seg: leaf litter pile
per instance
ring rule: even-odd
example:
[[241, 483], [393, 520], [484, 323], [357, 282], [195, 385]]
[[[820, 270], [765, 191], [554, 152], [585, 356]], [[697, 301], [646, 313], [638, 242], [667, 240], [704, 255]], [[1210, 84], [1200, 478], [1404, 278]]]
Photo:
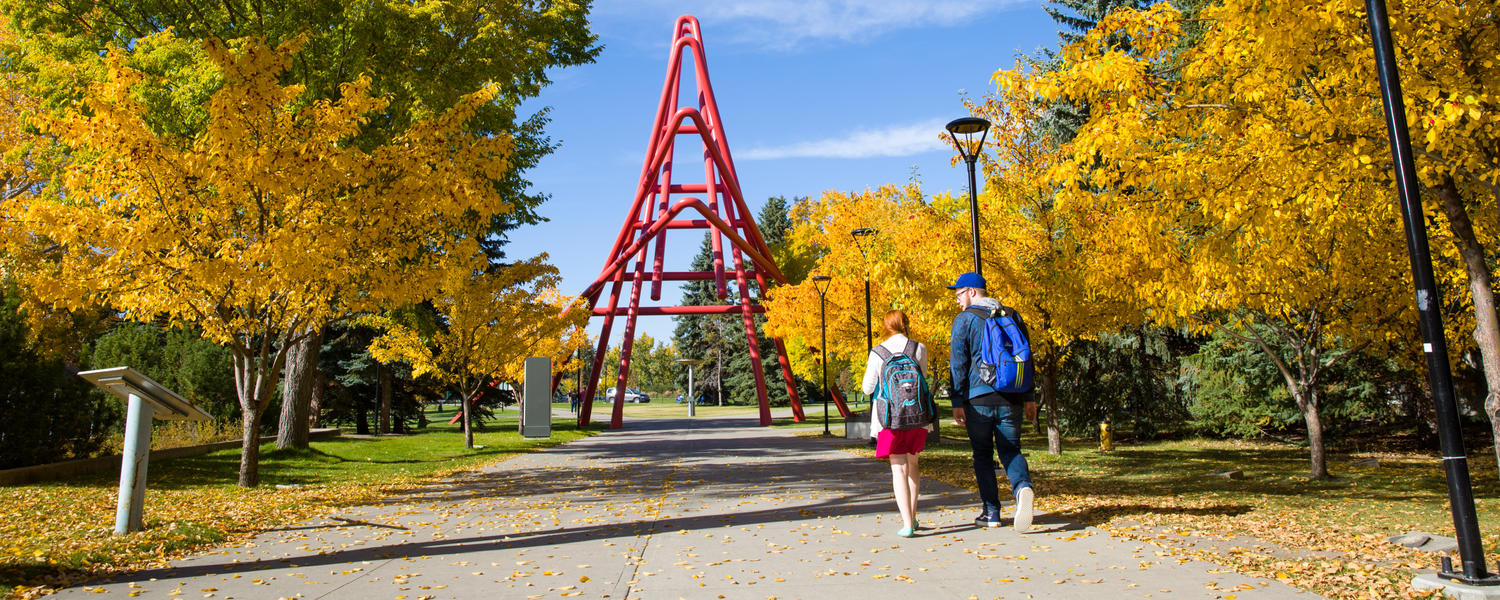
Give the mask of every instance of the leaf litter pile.
[[[1272, 443], [1209, 440], [1145, 443], [1109, 452], [1069, 449], [1061, 456], [1046, 454], [1046, 439], [1030, 436], [1023, 441], [1037, 491], [1037, 511], [1100, 528], [1118, 537], [1159, 545], [1158, 560], [1204, 560], [1245, 575], [1272, 579], [1334, 599], [1441, 598], [1439, 592], [1417, 592], [1409, 585], [1415, 570], [1434, 571], [1439, 556], [1394, 545], [1385, 538], [1414, 531], [1452, 537], [1453, 528], [1441, 465], [1435, 456], [1408, 453], [1370, 452], [1330, 458], [1336, 478], [1325, 482], [1308, 479], [1306, 450]], [[1500, 491], [1492, 456], [1473, 452], [1471, 466], [1481, 530], [1488, 559], [1494, 560], [1500, 547]], [[967, 442], [949, 439], [922, 452], [922, 476], [967, 489], [976, 489]], [[1243, 470], [1244, 479], [1217, 478], [1213, 473], [1233, 469]], [[873, 451], [860, 445], [844, 449], [873, 458]], [[1352, 466], [1353, 461], [1377, 459], [1377, 466]], [[1235, 598], [1232, 589], [1221, 597]]]

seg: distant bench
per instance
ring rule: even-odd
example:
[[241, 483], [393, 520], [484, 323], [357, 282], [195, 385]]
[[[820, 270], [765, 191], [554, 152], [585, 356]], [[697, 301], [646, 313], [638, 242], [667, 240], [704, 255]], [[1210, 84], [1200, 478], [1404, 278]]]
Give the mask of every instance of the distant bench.
[[[121, 458], [118, 454], [98, 457], [0, 470], [0, 486], [25, 484], [48, 481], [53, 481], [119, 471]], [[176, 458], [202, 455], [218, 450], [242, 447], [242, 440], [233, 440], [222, 442], [149, 451], [151, 462]], [[341, 436], [339, 428], [321, 428], [310, 430], [309, 440], [322, 440]], [[275, 435], [261, 437], [261, 443], [275, 441]]]

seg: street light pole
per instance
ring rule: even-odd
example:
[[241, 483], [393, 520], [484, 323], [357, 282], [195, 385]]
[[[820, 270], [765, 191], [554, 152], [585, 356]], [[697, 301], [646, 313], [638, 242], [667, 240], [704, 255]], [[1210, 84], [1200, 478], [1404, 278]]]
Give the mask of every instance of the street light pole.
[[867, 250], [861, 243], [861, 239], [877, 233], [877, 230], [870, 228], [859, 228], [851, 231], [851, 235], [861, 253], [864, 273], [865, 311], [865, 329], [867, 345], [867, 352], [873, 350], [872, 330], [873, 326], [871, 312], [871, 300]]
[[873, 349], [872, 334], [871, 305], [867, 250], [861, 243], [862, 238], [875, 234], [877, 230], [870, 228], [858, 228], [851, 231], [851, 237], [855, 240], [856, 247], [860, 250], [864, 267], [865, 318], [867, 345], [867, 351]]
[[1500, 585], [1500, 578], [1487, 572], [1459, 419], [1451, 379], [1445, 336], [1433, 272], [1423, 212], [1418, 201], [1420, 195], [1389, 24], [1384, 0], [1365, 0], [1396, 176], [1395, 180], [1406, 233], [1429, 379], [1437, 416], [1440, 447], [1463, 572], [1454, 572], [1449, 557], [1441, 557], [1439, 577], [1473, 585]]
[[829, 428], [828, 405], [829, 394], [827, 381], [826, 320], [826, 292], [831, 278], [825, 275], [819, 275], [812, 278], [820, 297], [820, 346], [822, 374], [823, 402], [823, 418], [825, 430], [823, 436], [832, 436]]
[[[963, 117], [950, 122], [945, 126], [967, 165], [969, 182], [971, 230], [974, 272], [982, 277], [981, 250], [978, 219], [977, 184], [975, 169], [976, 160], [984, 143], [990, 123], [987, 119], [976, 117]], [[978, 134], [977, 144], [973, 137]], [[963, 136], [961, 141], [959, 136]]]

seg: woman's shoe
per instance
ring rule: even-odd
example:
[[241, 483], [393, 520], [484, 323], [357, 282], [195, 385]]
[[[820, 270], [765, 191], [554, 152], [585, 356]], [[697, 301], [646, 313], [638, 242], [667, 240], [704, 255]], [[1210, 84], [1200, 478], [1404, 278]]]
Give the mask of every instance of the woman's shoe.
[[910, 538], [915, 537], [914, 529], [910, 528], [903, 528], [897, 531], [897, 535], [901, 537]]

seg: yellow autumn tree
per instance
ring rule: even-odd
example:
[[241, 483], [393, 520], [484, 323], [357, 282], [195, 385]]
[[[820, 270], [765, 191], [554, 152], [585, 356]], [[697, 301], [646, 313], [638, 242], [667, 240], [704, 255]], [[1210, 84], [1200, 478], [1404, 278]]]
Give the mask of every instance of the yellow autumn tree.
[[[1066, 156], [1038, 125], [1042, 117], [1040, 105], [1011, 86], [1001, 86], [997, 93], [968, 106], [972, 114], [994, 123], [980, 160], [984, 168], [985, 186], [980, 197], [980, 237], [984, 271], [991, 295], [1019, 311], [1029, 327], [1037, 378], [1038, 399], [1046, 409], [1049, 452], [1056, 454], [1062, 451], [1061, 415], [1058, 403], [1058, 372], [1073, 342], [1141, 322], [1145, 315], [1139, 305], [1091, 286], [1086, 273], [1095, 268], [1095, 225], [1108, 217], [1097, 207], [1080, 204], [1059, 204], [1056, 197], [1060, 187], [1047, 176]], [[967, 199], [941, 196], [933, 204], [941, 214], [951, 214], [957, 222], [967, 221]], [[958, 248], [967, 253], [970, 244], [967, 235]]]
[[[383, 362], [405, 361], [412, 365], [414, 376], [429, 376], [450, 387], [460, 399], [469, 398], [495, 378], [519, 390], [522, 384], [550, 386], [550, 382], [524, 382], [524, 362], [527, 357], [550, 357], [556, 366], [590, 342], [584, 328], [589, 314], [582, 309], [561, 313], [575, 300], [556, 291], [561, 279], [556, 268], [546, 263], [546, 254], [510, 265], [487, 265], [475, 246], [467, 255], [475, 258], [446, 266], [433, 302], [438, 314], [437, 328], [430, 332], [387, 316], [365, 319], [385, 331], [370, 347], [371, 355]], [[473, 447], [471, 403], [461, 401], [466, 449]]]
[[[43, 183], [40, 170], [35, 167], [38, 158], [51, 145], [46, 137], [38, 135], [28, 118], [36, 113], [40, 105], [39, 100], [27, 91], [20, 81], [22, 75], [6, 72], [0, 75], [0, 202], [7, 202], [34, 190]], [[0, 56], [10, 56], [19, 51], [14, 31], [4, 24], [0, 24]]]
[[[54, 162], [58, 159], [56, 145], [50, 137], [39, 134], [34, 118], [42, 108], [42, 101], [27, 88], [24, 75], [7, 69], [0, 73], [0, 206], [5, 206], [40, 192], [47, 182]], [[0, 278], [7, 278], [16, 270], [14, 252], [21, 252], [29, 248], [18, 243], [24, 236], [22, 230], [14, 226], [14, 220], [0, 213], [0, 247], [7, 249], [0, 252]], [[21, 51], [17, 35], [7, 23], [0, 22], [0, 60], [13, 60]]]
[[[886, 311], [899, 307], [910, 315], [911, 337], [928, 345], [930, 365], [946, 365], [947, 328], [957, 308], [945, 286], [952, 282], [942, 265], [960, 264], [964, 251], [942, 247], [936, 240], [951, 240], [956, 225], [926, 202], [918, 185], [886, 186], [856, 194], [827, 191], [819, 200], [796, 204], [792, 218], [795, 225], [788, 242], [801, 253], [818, 257], [809, 274], [831, 276], [827, 296], [827, 348], [830, 386], [847, 372], [857, 384], [866, 359], [865, 276], [870, 280], [871, 308], [871, 335], [877, 344], [882, 334], [881, 318]], [[810, 381], [820, 382], [820, 298], [811, 278], [796, 284], [772, 288], [766, 301], [768, 334], [785, 338], [794, 373]], [[858, 240], [850, 232], [860, 228], [874, 229], [876, 233]], [[945, 380], [945, 370], [933, 367], [933, 382]]]
[[[1492, 440], [1500, 443], [1500, 320], [1497, 316], [1492, 267], [1500, 222], [1483, 216], [1500, 212], [1500, 208], [1500, 94], [1500, 33], [1495, 24], [1495, 2], [1455, 3], [1438, 0], [1419, 0], [1391, 4], [1390, 19], [1428, 222], [1435, 226], [1432, 239], [1443, 296], [1460, 308], [1448, 317], [1449, 339], [1455, 343], [1454, 361], [1462, 351], [1478, 347], [1489, 390], [1484, 403], [1492, 425]], [[1265, 4], [1237, 1], [1208, 9], [1191, 23], [1209, 25], [1198, 48], [1183, 63], [1183, 81], [1208, 92], [1177, 103], [1215, 120], [1230, 120], [1235, 115], [1251, 116], [1263, 126], [1296, 137], [1323, 167], [1317, 176], [1347, 183], [1354, 189], [1373, 188], [1376, 199], [1389, 200], [1395, 197], [1389, 148], [1364, 3], [1356, 1], [1319, 2], [1299, 0]], [[1418, 336], [1413, 319], [1404, 316], [1400, 325], [1412, 348]], [[1163, 11], [1161, 21], [1183, 22], [1183, 16]], [[1395, 221], [1387, 228], [1400, 232]]]
[[43, 130], [70, 149], [71, 161], [54, 182], [57, 193], [5, 207], [6, 216], [35, 239], [47, 239], [54, 251], [23, 274], [39, 300], [68, 308], [103, 304], [131, 319], [193, 324], [232, 352], [244, 443], [238, 484], [251, 487], [258, 483], [259, 422], [280, 376], [287, 350], [308, 327], [338, 316], [423, 300], [436, 285], [443, 256], [454, 254], [453, 239], [475, 215], [496, 215], [510, 210], [491, 183], [504, 174], [511, 145], [507, 136], [466, 134], [464, 124], [494, 93], [491, 88], [468, 96], [446, 113], [415, 123], [390, 143], [364, 149], [349, 143], [385, 101], [369, 94], [367, 78], [343, 86], [338, 101], [302, 101], [302, 87], [279, 83], [298, 40], [275, 47], [250, 39], [231, 47], [212, 39], [204, 45], [223, 82], [207, 104], [206, 126], [188, 135], [152, 129], [137, 94], [161, 83], [126, 65], [127, 49], [107, 55], [108, 79], [83, 91], [82, 107], [43, 121]]
[[[969, 106], [972, 113], [996, 123], [982, 159], [986, 185], [979, 199], [981, 258], [991, 294], [1021, 312], [1029, 326], [1037, 368], [1040, 401], [1049, 408], [1049, 451], [1061, 452], [1057, 372], [1071, 342], [1141, 320], [1143, 311], [1088, 286], [1083, 274], [1092, 260], [1092, 225], [1102, 218], [1095, 209], [1076, 205], [1059, 208], [1054, 199], [1058, 186], [1046, 177], [1060, 156], [1054, 144], [1031, 125], [1038, 115], [1032, 99], [1018, 94], [1001, 94]], [[811, 273], [834, 276], [829, 288], [829, 361], [832, 374], [853, 367], [857, 377], [865, 361], [863, 273], [869, 271], [875, 334], [880, 334], [879, 316], [893, 308], [902, 308], [912, 319], [912, 336], [928, 345], [933, 382], [946, 382], [951, 325], [959, 309], [948, 287], [960, 273], [972, 270], [972, 238], [967, 197], [942, 194], [928, 201], [916, 185], [884, 187], [861, 194], [825, 193], [819, 201], [799, 205], [791, 242], [818, 259]], [[820, 374], [815, 348], [819, 339], [819, 299], [812, 281], [773, 290], [768, 319], [773, 331], [786, 336], [797, 374], [815, 380]], [[856, 228], [872, 228], [878, 232], [859, 243], [848, 233]]]
[[[1047, 73], [1000, 72], [996, 77], [1002, 89], [1038, 100], [1088, 103], [1094, 114], [1062, 150], [1069, 156], [1050, 172], [1062, 211], [1082, 210], [1101, 215], [1088, 238], [1096, 257], [1082, 273], [1086, 287], [1141, 308], [1157, 324], [1219, 331], [1260, 348], [1281, 374], [1308, 427], [1312, 477], [1327, 477], [1319, 409], [1321, 374], [1338, 361], [1365, 347], [1396, 347], [1411, 337], [1406, 262], [1392, 193], [1371, 163], [1374, 141], [1335, 143], [1341, 121], [1332, 114], [1380, 110], [1330, 95], [1321, 69], [1301, 69], [1246, 43], [1272, 37], [1320, 40], [1351, 52], [1360, 44], [1262, 20], [1284, 8], [1231, 2], [1205, 11], [1208, 30], [1191, 45], [1183, 34], [1187, 19], [1165, 2], [1144, 11], [1119, 10], [1078, 43], [1062, 49], [1059, 69]], [[1119, 38], [1131, 40], [1132, 53], [1117, 50]]]

